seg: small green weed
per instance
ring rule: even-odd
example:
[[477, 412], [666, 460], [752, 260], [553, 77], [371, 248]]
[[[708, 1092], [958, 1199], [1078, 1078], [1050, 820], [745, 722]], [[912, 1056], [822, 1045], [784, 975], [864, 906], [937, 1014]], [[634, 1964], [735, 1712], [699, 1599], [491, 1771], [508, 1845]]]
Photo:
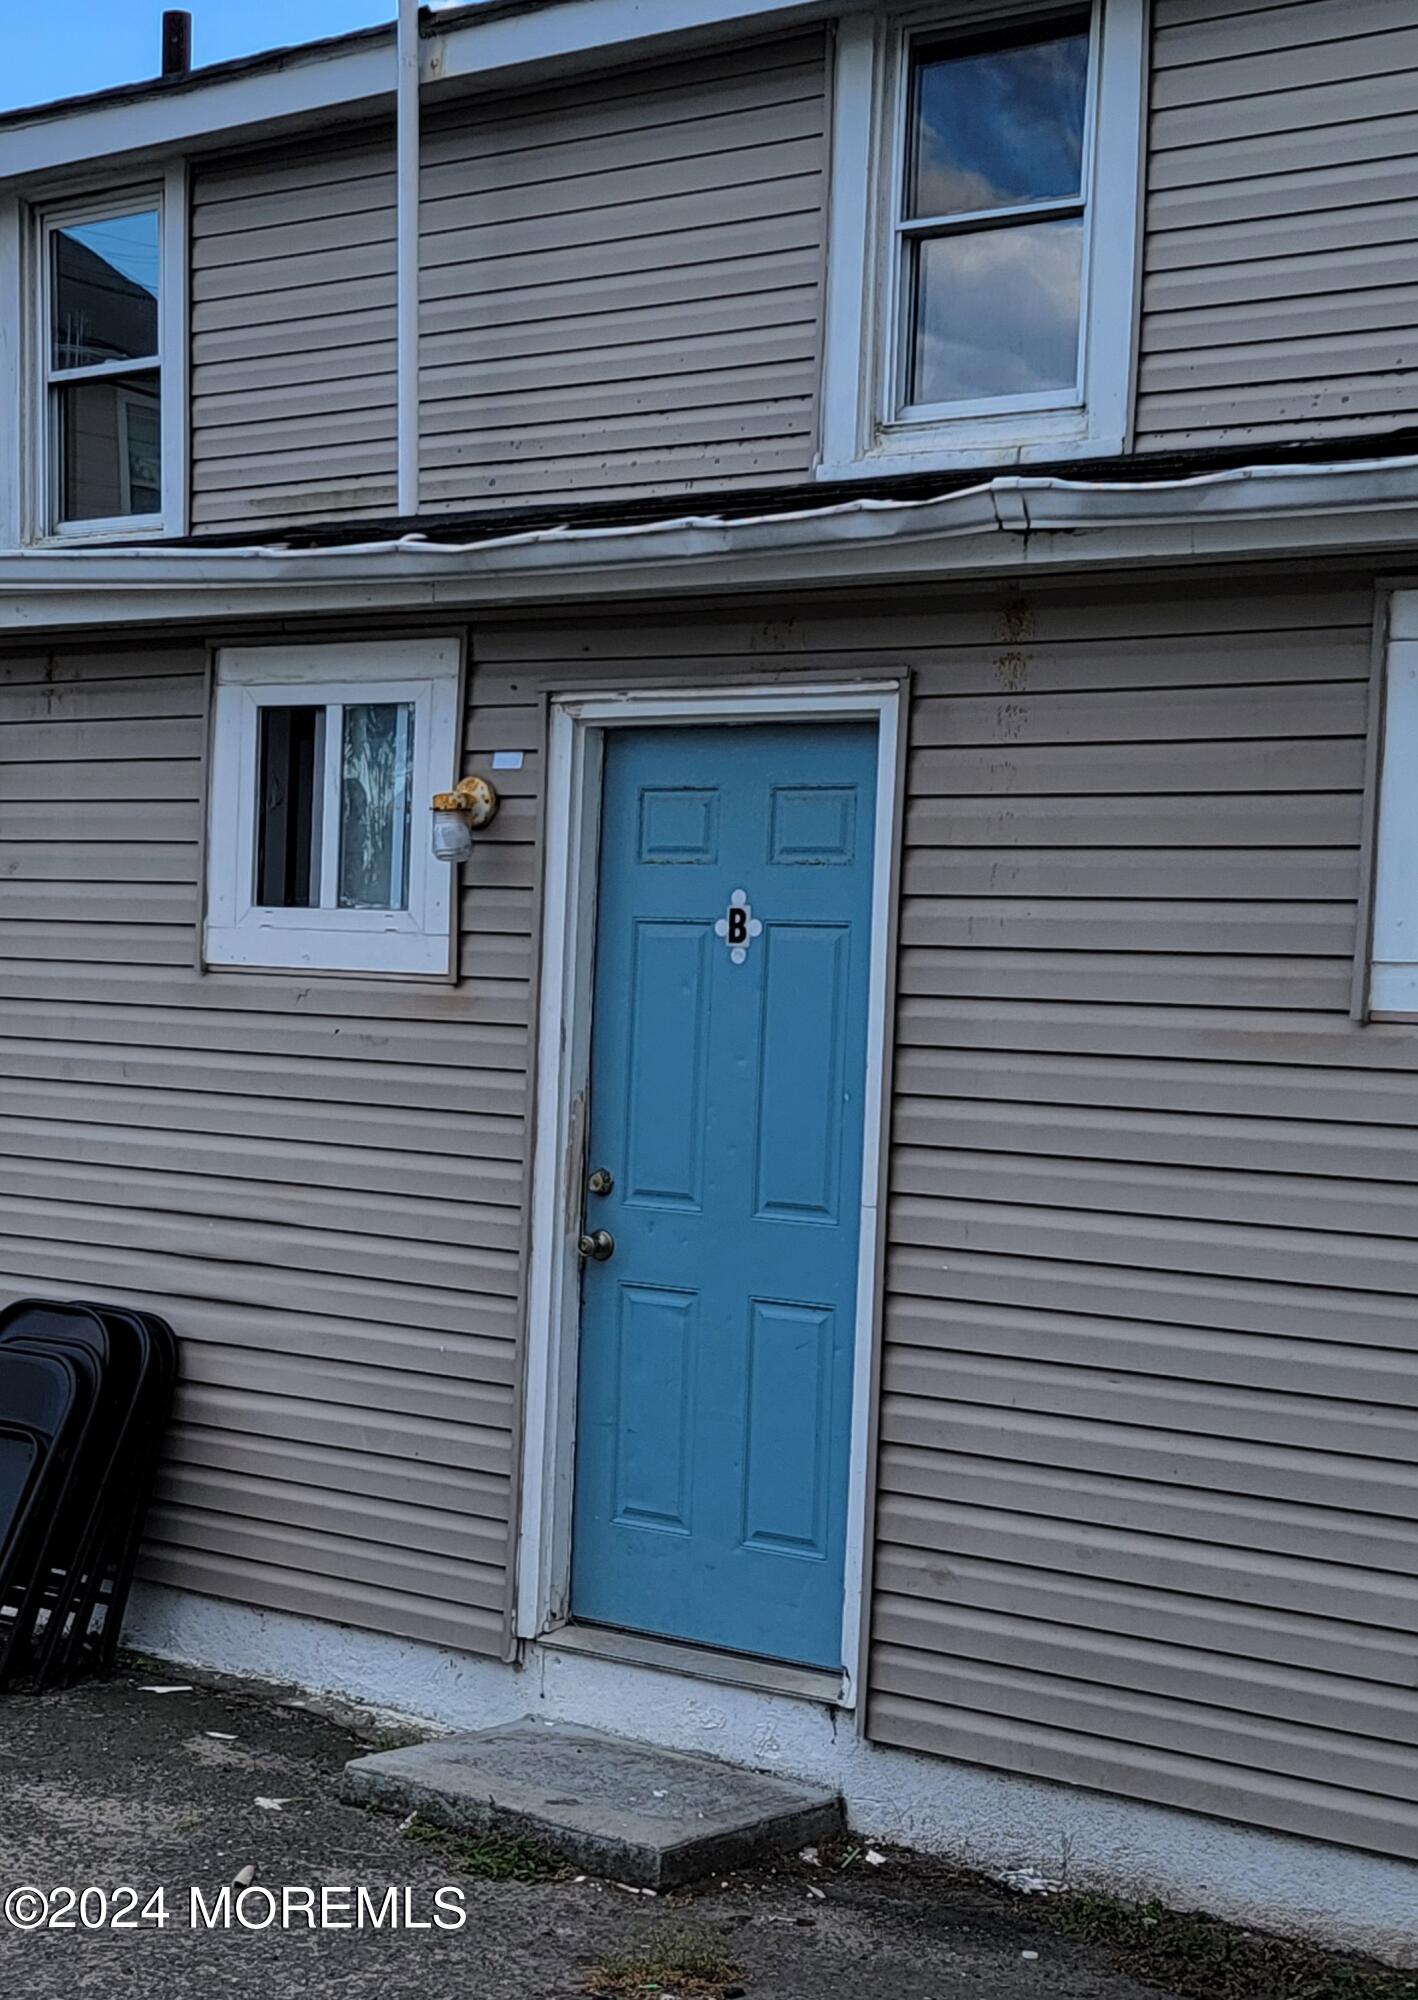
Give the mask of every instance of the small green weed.
[[1104, 1951], [1134, 1977], [1167, 1989], [1186, 2000], [1418, 2000], [1418, 1973], [1400, 1972], [1325, 1952], [1322, 1948], [1246, 1930], [1203, 1914], [1177, 1912], [1155, 1902], [1135, 1906], [1102, 1894], [1079, 1891], [1030, 1901], [1030, 1913], [1041, 1921]]
[[564, 1879], [569, 1871], [557, 1856], [533, 1841], [520, 1836], [492, 1831], [478, 1835], [463, 1835], [416, 1817], [406, 1830], [407, 1837], [437, 1849], [455, 1869], [483, 1880], [532, 1884]]
[[392, 1751], [420, 1745], [427, 1740], [425, 1736], [414, 1730], [403, 1730], [391, 1727], [377, 1729], [373, 1739], [374, 1749], [378, 1752]]
[[805, 1879], [823, 1882], [832, 1871], [907, 1880], [975, 1891], [994, 1902], [1004, 1895], [1012, 1912], [1041, 1929], [1048, 1929], [1086, 1944], [1138, 1982], [1162, 1988], [1179, 2000], [1418, 2000], [1418, 1971], [1394, 1971], [1374, 1961], [1326, 1951], [1322, 1946], [1259, 1932], [1202, 1913], [1176, 1911], [1157, 1901], [1136, 1904], [1099, 1892], [1064, 1887], [1045, 1897], [1007, 1889], [985, 1874], [890, 1848], [872, 1850], [885, 1857], [878, 1870], [866, 1865], [866, 1846], [848, 1837], [820, 1846], [817, 1865], [796, 1870]]
[[637, 1949], [617, 1955], [592, 1968], [585, 1979], [587, 1993], [616, 1996], [616, 2000], [648, 2000], [657, 1995], [694, 1996], [718, 1995], [741, 1978], [740, 1969], [710, 1936], [680, 1930], [652, 1940]]

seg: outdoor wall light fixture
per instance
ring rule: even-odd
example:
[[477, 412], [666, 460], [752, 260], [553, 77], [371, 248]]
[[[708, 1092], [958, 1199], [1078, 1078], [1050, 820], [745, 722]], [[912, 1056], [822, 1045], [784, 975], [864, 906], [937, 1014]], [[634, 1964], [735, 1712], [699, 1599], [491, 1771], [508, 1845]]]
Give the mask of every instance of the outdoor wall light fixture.
[[453, 865], [466, 861], [472, 854], [474, 832], [485, 828], [495, 816], [498, 806], [498, 797], [492, 785], [484, 778], [473, 776], [464, 779], [450, 792], [435, 794], [432, 800], [432, 851], [435, 858]]

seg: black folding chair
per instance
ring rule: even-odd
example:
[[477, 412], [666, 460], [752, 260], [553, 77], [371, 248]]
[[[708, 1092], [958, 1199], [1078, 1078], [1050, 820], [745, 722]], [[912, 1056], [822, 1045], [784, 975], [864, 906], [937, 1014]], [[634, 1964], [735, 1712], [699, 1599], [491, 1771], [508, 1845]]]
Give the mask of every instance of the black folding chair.
[[166, 1322], [154, 1315], [106, 1305], [85, 1306], [103, 1320], [128, 1394], [104, 1483], [105, 1505], [75, 1566], [75, 1588], [66, 1594], [63, 1610], [68, 1623], [40, 1648], [37, 1665], [40, 1688], [57, 1677], [70, 1678], [86, 1658], [101, 1671], [111, 1671], [120, 1637], [121, 1624], [159, 1464], [161, 1443], [170, 1410], [176, 1372], [176, 1340]]
[[49, 1529], [63, 1503], [89, 1413], [89, 1383], [72, 1356], [7, 1342], [0, 1344], [0, 1430], [6, 1438], [11, 1512], [0, 1519], [0, 1686], [6, 1682], [35, 1597], [34, 1581], [45, 1561]]
[[154, 1315], [101, 1305], [26, 1300], [0, 1311], [0, 1685], [30, 1677], [41, 1689], [85, 1669], [111, 1672], [177, 1374], [177, 1347], [170, 1328]]
[[[41, 1580], [25, 1635], [30, 1654], [30, 1667], [41, 1690], [55, 1678], [68, 1677], [70, 1653], [82, 1640], [93, 1613], [83, 1616], [83, 1602], [99, 1588], [104, 1551], [128, 1520], [122, 1478], [135, 1410], [139, 1405], [149, 1358], [147, 1336], [99, 1307], [54, 1308], [49, 1323], [54, 1341], [74, 1340], [102, 1358], [103, 1376], [90, 1434], [83, 1453], [84, 1469], [64, 1519], [57, 1523], [46, 1577]], [[37, 1630], [40, 1611], [46, 1616], [42, 1631]], [[61, 1309], [65, 1320], [55, 1324]]]
[[169, 1421], [177, 1383], [179, 1360], [178, 1340], [167, 1322], [156, 1314], [142, 1310], [134, 1315], [151, 1340], [152, 1367], [147, 1379], [147, 1398], [142, 1415], [144, 1448], [136, 1466], [134, 1488], [129, 1507], [127, 1537], [121, 1550], [108, 1613], [104, 1624], [99, 1659], [100, 1672], [111, 1673], [118, 1648], [122, 1619], [138, 1558], [148, 1509], [151, 1503], [161, 1462], [161, 1445]]
[[[34, 1432], [5, 1422], [0, 1424], [0, 1537], [6, 1537], [12, 1524], [18, 1523], [42, 1459], [43, 1449], [42, 1439]], [[5, 1544], [0, 1539], [0, 1550]]]

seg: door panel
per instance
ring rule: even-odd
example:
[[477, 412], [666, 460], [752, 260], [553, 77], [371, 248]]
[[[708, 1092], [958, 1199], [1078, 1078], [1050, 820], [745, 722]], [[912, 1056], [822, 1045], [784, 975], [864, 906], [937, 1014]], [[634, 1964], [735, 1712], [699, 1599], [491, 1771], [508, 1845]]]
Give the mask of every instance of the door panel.
[[615, 1493], [615, 1523], [681, 1534], [689, 1533], [689, 1504], [692, 1472], [691, 1395], [699, 1300], [695, 1294], [625, 1284], [619, 1290]]
[[608, 732], [604, 770], [587, 1166], [612, 1175], [610, 1194], [586, 1197], [586, 1226], [613, 1234], [614, 1257], [583, 1267], [571, 1607], [577, 1618], [804, 1664], [839, 1666], [855, 1324], [876, 754], [875, 728], [857, 723], [636, 729]]
[[762, 1068], [758, 1093], [755, 1159], [756, 1217], [787, 1218], [833, 1225], [838, 1222], [842, 1145], [844, 1030], [852, 940], [848, 926], [778, 924], [770, 921], [764, 937], [761, 968], [763, 995], [761, 1038]]
[[712, 932], [708, 924], [682, 924], [636, 920], [633, 930], [633, 957], [628, 998], [631, 1010], [625, 1161], [627, 1195], [639, 1203], [702, 1209], [702, 1169]]
[[745, 1546], [827, 1559], [831, 1475], [833, 1375], [835, 1316], [829, 1309], [757, 1300], [751, 1302], [745, 1431], [747, 1443], [742, 1536]]

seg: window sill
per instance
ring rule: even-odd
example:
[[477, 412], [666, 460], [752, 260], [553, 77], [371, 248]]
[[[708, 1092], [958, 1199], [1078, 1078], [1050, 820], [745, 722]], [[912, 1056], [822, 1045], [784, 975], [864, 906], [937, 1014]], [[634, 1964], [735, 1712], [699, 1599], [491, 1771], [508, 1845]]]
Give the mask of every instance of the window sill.
[[178, 528], [154, 523], [150, 518], [144, 517], [131, 523], [106, 522], [91, 528], [56, 531], [27, 538], [21, 547], [47, 551], [124, 545], [137, 542], [154, 543], [177, 537], [181, 532]]
[[1029, 438], [1006, 439], [975, 427], [969, 432], [948, 433], [943, 429], [928, 439], [908, 444], [905, 439], [885, 432], [875, 447], [851, 460], [819, 463], [815, 470], [816, 480], [838, 481], [916, 473], [1008, 469], [1068, 460], [1112, 458], [1121, 455], [1126, 441], [1122, 435], [1089, 434], [1082, 425], [1041, 434], [1037, 428]]
[[[209, 970], [290, 974], [298, 977], [321, 973], [360, 977], [385, 975], [446, 980], [451, 970], [451, 946], [448, 934], [412, 931], [376, 933], [369, 930], [306, 932], [273, 925], [247, 928], [208, 926], [204, 959]], [[288, 952], [274, 941], [283, 934], [291, 940]]]
[[317, 981], [342, 983], [347, 986], [386, 987], [391, 984], [427, 988], [445, 988], [460, 984], [459, 974], [452, 965], [436, 972], [411, 972], [400, 969], [365, 967], [337, 968], [254, 963], [241, 965], [204, 959], [196, 969], [199, 978], [218, 987], [228, 982], [236, 983], [257, 980]]

